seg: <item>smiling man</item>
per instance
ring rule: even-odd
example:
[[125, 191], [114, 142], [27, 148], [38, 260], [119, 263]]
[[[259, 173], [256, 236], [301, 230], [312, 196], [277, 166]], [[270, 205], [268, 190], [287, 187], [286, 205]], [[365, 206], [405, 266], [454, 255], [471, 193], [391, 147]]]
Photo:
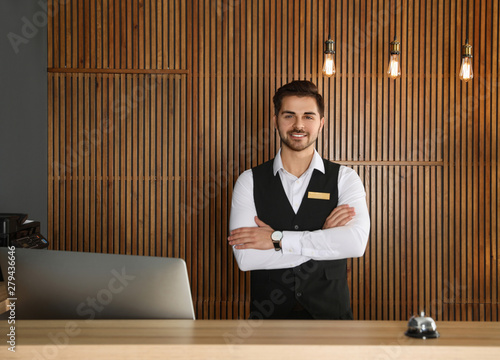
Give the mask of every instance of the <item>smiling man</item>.
[[370, 225], [363, 184], [354, 170], [321, 158], [315, 149], [315, 143], [324, 126], [324, 102], [314, 83], [307, 81], [294, 81], [279, 88], [273, 99], [275, 110], [273, 123], [281, 138], [282, 146], [275, 158], [241, 174], [236, 183], [233, 193], [228, 242], [233, 248], [233, 252], [240, 269], [244, 271], [251, 270], [251, 318], [284, 319], [353, 319], [347, 282], [346, 258], [363, 256], [367, 243]]

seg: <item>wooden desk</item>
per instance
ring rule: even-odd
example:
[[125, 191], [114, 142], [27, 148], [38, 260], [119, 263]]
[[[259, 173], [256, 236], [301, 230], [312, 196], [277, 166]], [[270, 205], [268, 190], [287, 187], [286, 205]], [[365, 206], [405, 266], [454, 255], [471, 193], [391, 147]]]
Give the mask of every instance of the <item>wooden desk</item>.
[[[146, 358], [191, 359], [273, 359], [410, 359], [420, 358], [431, 359], [498, 359], [500, 352], [500, 323], [472, 322], [437, 322], [441, 338], [424, 340], [409, 338], [403, 335], [407, 322], [395, 321], [260, 321], [230, 320], [101, 320], [88, 321], [80, 320], [39, 320], [35, 321], [16, 321], [16, 353], [9, 352], [5, 340], [0, 345], [0, 359], [138, 359]], [[3, 323], [0, 327], [3, 340], [8, 332], [7, 324]]]

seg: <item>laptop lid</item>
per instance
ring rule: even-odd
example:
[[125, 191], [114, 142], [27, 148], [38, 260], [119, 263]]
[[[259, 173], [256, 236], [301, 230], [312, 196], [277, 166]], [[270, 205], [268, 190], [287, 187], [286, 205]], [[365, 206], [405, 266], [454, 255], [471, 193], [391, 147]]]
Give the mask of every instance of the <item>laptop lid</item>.
[[[16, 319], [195, 319], [194, 311], [185, 260], [180, 259], [143, 256], [106, 254], [49, 250], [25, 249], [15, 248], [15, 297], [15, 305]], [[0, 266], [6, 282], [8, 278], [8, 248], [4, 247], [0, 249]]]

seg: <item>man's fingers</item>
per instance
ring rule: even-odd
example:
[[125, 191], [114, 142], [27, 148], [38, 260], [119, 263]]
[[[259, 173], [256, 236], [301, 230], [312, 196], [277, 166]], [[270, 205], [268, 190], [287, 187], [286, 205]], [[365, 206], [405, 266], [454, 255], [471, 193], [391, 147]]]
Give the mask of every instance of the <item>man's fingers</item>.
[[230, 236], [235, 236], [241, 234], [247, 234], [253, 232], [255, 232], [256, 227], [243, 227], [234, 230], [230, 232]]
[[335, 223], [334, 221], [334, 226], [342, 226], [346, 224], [353, 218], [353, 215], [348, 214], [346, 215], [345, 215], [336, 219]]
[[[262, 243], [261, 245], [263, 235], [262, 228], [258, 227], [249, 227], [245, 228], [241, 228], [233, 230], [228, 237], [228, 245], [245, 245], [245, 248], [258, 248], [262, 247]], [[271, 243], [270, 238], [269, 234], [269, 243]], [[244, 248], [242, 247], [237, 247], [237, 249]]]
[[239, 250], [246, 249], [251, 249], [253, 248], [251, 244], [238, 244], [240, 245], [235, 245], [234, 248]]
[[324, 224], [323, 229], [327, 229], [346, 225], [354, 217], [355, 213], [354, 208], [344, 204], [334, 209], [326, 219]]
[[338, 224], [346, 222], [354, 217], [354, 213], [351, 211], [349, 212], [344, 212], [340, 214], [334, 219], [334, 223]]
[[328, 217], [329, 218], [333, 217], [340, 212], [344, 211], [350, 208], [347, 204], [345, 204], [337, 207], [332, 210]]
[[354, 215], [354, 208], [346, 206], [342, 206], [344, 207], [339, 207], [334, 209], [331, 213], [327, 219], [327, 220], [332, 221], [333, 219], [333, 221], [346, 215]]
[[228, 241], [232, 241], [242, 239], [248, 238], [252, 238], [255, 235], [254, 232], [247, 230], [249, 231], [247, 231], [243, 229], [239, 229], [239, 231], [232, 232], [230, 236], [228, 237]]
[[248, 237], [231, 237], [229, 238], [228, 239], [228, 244], [231, 245], [238, 245], [249, 244], [253, 242], [253, 239]]
[[345, 219], [348, 218], [352, 219], [352, 218], [354, 215], [354, 211], [345, 211], [338, 214], [336, 214], [336, 216], [332, 218], [332, 221], [337, 223], [341, 222]]

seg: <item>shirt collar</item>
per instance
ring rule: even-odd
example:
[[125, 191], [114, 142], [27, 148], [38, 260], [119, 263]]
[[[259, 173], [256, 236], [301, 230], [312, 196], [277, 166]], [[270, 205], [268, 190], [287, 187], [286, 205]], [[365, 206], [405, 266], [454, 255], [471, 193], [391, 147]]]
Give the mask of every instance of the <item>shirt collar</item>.
[[[306, 172], [309, 171], [313, 171], [311, 170], [316, 169], [318, 170], [324, 174], [325, 172], [324, 162], [319, 154], [315, 148], [313, 157], [309, 166]], [[273, 173], [275, 177], [277, 173], [281, 168], [284, 171], [286, 171], [283, 166], [282, 160], [281, 157], [281, 148], [280, 148], [277, 155], [276, 156], [273, 163]]]

